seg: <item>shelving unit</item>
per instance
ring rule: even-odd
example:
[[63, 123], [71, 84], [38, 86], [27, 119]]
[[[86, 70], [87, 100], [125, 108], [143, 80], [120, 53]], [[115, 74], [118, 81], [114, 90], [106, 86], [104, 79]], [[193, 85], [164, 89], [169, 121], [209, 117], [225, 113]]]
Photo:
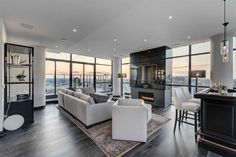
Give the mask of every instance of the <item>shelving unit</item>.
[[23, 116], [24, 118], [24, 125], [26, 125], [34, 122], [33, 106], [34, 102], [33, 97], [34, 99], [33, 86], [34, 88], [33, 70], [33, 66], [34, 48], [32, 47], [25, 46], [21, 45], [17, 45], [9, 43], [6, 43], [4, 49], [5, 47], [4, 68], [4, 74], [5, 90], [4, 94], [5, 94], [4, 98], [5, 106], [4, 105], [5, 110], [4, 111], [6, 115], [7, 109], [10, 105], [9, 113], [8, 111], [8, 116], [15, 114], [19, 114]]

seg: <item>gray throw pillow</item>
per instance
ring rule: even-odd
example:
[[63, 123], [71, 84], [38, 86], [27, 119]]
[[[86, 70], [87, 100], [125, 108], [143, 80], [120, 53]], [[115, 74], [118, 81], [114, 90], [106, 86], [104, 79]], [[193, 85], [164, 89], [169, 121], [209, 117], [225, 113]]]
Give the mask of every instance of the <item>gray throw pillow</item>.
[[95, 92], [94, 87], [86, 87], [81, 89], [83, 93], [88, 95], [96, 93]]
[[103, 103], [108, 101], [109, 97], [106, 95], [94, 93], [95, 94], [90, 94], [90, 96], [94, 99], [95, 103]]

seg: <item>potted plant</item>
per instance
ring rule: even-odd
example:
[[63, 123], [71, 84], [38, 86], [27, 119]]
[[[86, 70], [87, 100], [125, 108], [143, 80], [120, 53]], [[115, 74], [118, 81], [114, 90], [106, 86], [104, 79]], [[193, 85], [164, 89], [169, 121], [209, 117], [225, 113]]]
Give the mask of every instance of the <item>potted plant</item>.
[[25, 78], [26, 77], [24, 73], [26, 71], [24, 70], [23, 69], [22, 73], [17, 75], [16, 78], [20, 81], [25, 81], [24, 77]]
[[79, 77], [75, 77], [73, 81], [74, 83], [74, 87], [75, 89], [79, 88], [79, 87], [81, 84], [81, 79]]

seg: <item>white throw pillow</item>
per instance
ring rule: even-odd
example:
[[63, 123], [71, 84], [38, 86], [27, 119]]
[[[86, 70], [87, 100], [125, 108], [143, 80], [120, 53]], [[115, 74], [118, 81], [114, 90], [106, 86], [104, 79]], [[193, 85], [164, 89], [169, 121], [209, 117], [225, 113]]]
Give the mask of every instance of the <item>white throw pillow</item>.
[[118, 105], [123, 106], [141, 106], [142, 105], [142, 101], [144, 100], [140, 99], [118, 99]]

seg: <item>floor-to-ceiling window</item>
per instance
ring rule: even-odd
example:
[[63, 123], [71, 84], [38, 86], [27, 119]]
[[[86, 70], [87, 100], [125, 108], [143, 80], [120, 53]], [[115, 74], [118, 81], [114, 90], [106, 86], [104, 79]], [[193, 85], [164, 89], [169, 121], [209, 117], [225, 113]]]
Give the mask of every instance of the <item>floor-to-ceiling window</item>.
[[46, 70], [45, 68], [46, 74], [46, 94], [47, 98], [51, 98], [56, 97], [58, 90], [60, 90], [62, 88], [68, 88], [69, 86], [70, 68], [70, 54], [61, 52], [62, 53], [58, 53], [48, 52], [46, 54]]
[[45, 68], [46, 77], [45, 75], [46, 81], [46, 95], [55, 95], [55, 85], [56, 87], [55, 82], [55, 61], [48, 61], [47, 59], [46, 64], [46, 70]]
[[80, 88], [85, 87], [93, 87], [94, 85], [95, 65], [95, 58], [93, 57], [86, 56], [74, 54], [72, 54], [72, 87], [74, 87], [74, 81], [73, 81], [76, 77], [79, 78], [80, 78]]
[[106, 93], [108, 93], [112, 91], [112, 60], [106, 59], [96, 58], [96, 91]]
[[[46, 94], [47, 98], [53, 98], [57, 96], [58, 89], [67, 88], [75, 88], [91, 87], [95, 87], [96, 91], [101, 92], [107, 93], [108, 92], [112, 93], [112, 61], [107, 59], [96, 58], [92, 57], [74, 54], [66, 53], [62, 53], [64, 52], [59, 53], [47, 52], [46, 55], [46, 71], [45, 75], [46, 81]], [[79, 85], [74, 83], [79, 80], [80, 80]]]
[[233, 49], [234, 47], [233, 56], [233, 74], [234, 84], [234, 88], [236, 88], [236, 37], [234, 37], [233, 40]]
[[168, 55], [167, 59], [172, 61], [172, 81], [171, 86], [175, 87], [176, 86], [185, 86], [189, 87], [190, 90], [191, 88], [191, 92], [194, 93], [195, 85], [196, 81], [195, 78], [192, 78], [189, 76], [192, 70], [202, 70], [206, 71], [206, 77], [204, 78], [199, 78], [198, 85], [201, 88], [205, 88], [210, 86], [210, 42], [202, 42], [204, 43], [200, 43], [192, 45], [175, 48], [172, 49], [172, 55]]
[[122, 58], [122, 73], [126, 74], [126, 77], [124, 78], [122, 78], [122, 90], [124, 96], [126, 93], [130, 93], [131, 92], [130, 85], [130, 58], [128, 57], [124, 58]]

